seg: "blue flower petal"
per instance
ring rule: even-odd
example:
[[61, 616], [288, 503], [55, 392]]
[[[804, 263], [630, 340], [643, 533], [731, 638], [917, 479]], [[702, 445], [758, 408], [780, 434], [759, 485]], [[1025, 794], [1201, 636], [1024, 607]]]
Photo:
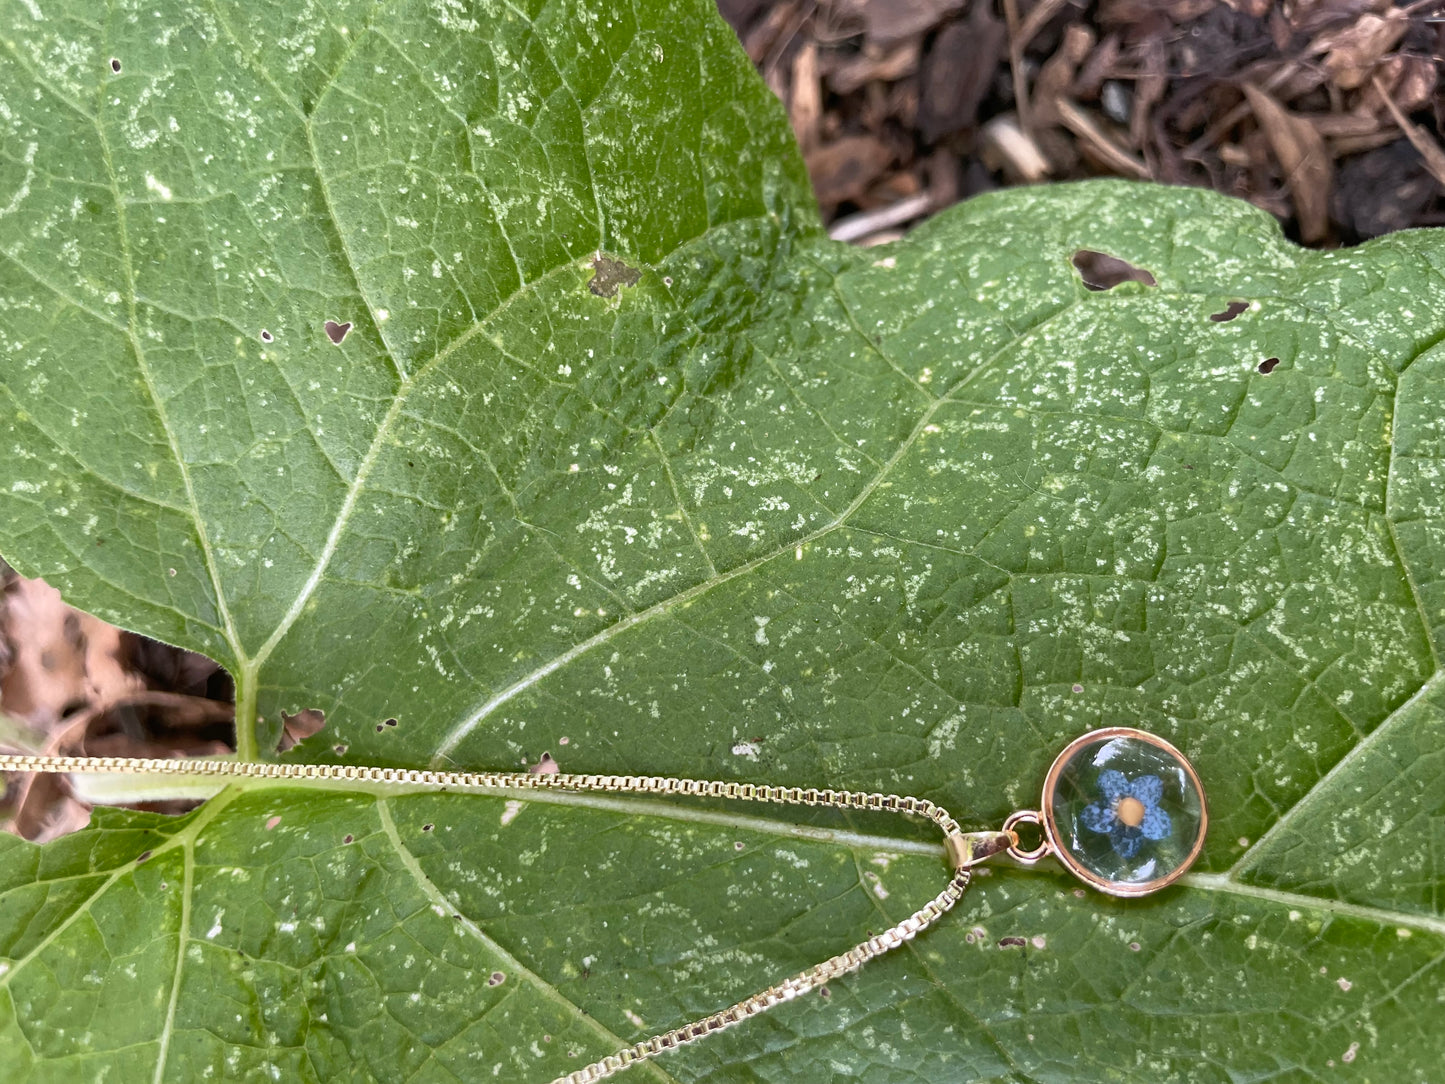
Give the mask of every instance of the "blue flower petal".
[[1113, 809], [1097, 802], [1084, 807], [1079, 818], [1088, 830], [1099, 833], [1109, 833], [1117, 822]]
[[1098, 783], [1106, 803], [1111, 806], [1130, 793], [1129, 783], [1126, 777], [1122, 772], [1110, 768], [1099, 772]]
[[1139, 828], [1130, 828], [1119, 823], [1110, 836], [1114, 850], [1123, 858], [1130, 859], [1139, 851], [1143, 844], [1143, 836]]
[[1157, 806], [1163, 795], [1163, 785], [1160, 779], [1154, 775], [1143, 775], [1135, 779], [1128, 785], [1130, 794], [1142, 802], [1148, 809]]
[[1153, 806], [1147, 810], [1145, 817], [1139, 827], [1143, 837], [1152, 840], [1159, 840], [1168, 836], [1172, 828], [1170, 817], [1165, 811], [1157, 806]]

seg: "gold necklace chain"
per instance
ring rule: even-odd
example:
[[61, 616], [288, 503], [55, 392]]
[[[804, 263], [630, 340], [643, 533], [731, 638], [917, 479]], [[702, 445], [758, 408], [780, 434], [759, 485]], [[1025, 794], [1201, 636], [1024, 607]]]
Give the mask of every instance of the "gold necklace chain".
[[328, 780], [443, 789], [454, 788], [507, 791], [552, 790], [686, 796], [895, 813], [928, 818], [944, 833], [945, 850], [956, 872], [943, 891], [908, 918], [846, 951], [782, 981], [726, 1009], [635, 1044], [553, 1081], [552, 1084], [594, 1084], [636, 1063], [716, 1033], [861, 968], [868, 961], [906, 943], [933, 924], [958, 902], [970, 882], [972, 865], [1019, 842], [1013, 831], [964, 833], [948, 811], [926, 799], [875, 792], [775, 786], [727, 781], [652, 776], [474, 771], [441, 771], [363, 766], [239, 761], [222, 759], [171, 759], [0, 754], [0, 771], [146, 774], [282, 780]]

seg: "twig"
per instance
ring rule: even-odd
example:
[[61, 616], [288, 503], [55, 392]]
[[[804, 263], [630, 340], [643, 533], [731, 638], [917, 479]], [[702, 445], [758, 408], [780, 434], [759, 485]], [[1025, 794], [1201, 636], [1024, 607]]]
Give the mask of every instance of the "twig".
[[1054, 104], [1064, 126], [1091, 145], [1096, 152], [1118, 173], [1144, 180], [1151, 179], [1151, 172], [1147, 164], [1114, 144], [1097, 121], [1067, 98], [1059, 97]]
[[[1246, 98], [1208, 128], [1201, 136], [1189, 144], [1181, 153], [1183, 158], [1194, 159], [1207, 148], [1214, 146], [1234, 127], [1253, 112]], [[1302, 69], [1296, 61], [1289, 61], [1282, 65], [1261, 83], [1261, 89], [1271, 92], [1292, 78]]]
[[1017, 0], [1003, 0], [1002, 5], [1006, 22], [1009, 52], [1009, 61], [1015, 100], [1015, 106], [1021, 129], [1028, 133], [1030, 126], [1029, 119], [1030, 115], [1027, 84], [1023, 67], [1023, 45], [1021, 39]]
[[830, 238], [836, 241], [847, 242], [857, 241], [878, 231], [898, 226], [928, 213], [932, 206], [932, 197], [927, 193], [921, 193], [884, 207], [842, 218], [833, 223], [829, 231]]
[[1383, 86], [1379, 78], [1376, 74], [1372, 79], [1373, 86], [1380, 96], [1396, 125], [1420, 154], [1428, 170], [1440, 186], [1445, 187], [1445, 151], [1422, 129], [1409, 120], [1402, 112]]

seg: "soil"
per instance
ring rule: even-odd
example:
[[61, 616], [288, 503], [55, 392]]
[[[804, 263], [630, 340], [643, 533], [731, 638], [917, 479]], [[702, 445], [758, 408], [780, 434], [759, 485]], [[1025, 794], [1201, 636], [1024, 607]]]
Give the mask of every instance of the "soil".
[[720, 0], [720, 6], [770, 87], [785, 102], [833, 235], [867, 244], [895, 239], [906, 225], [966, 197], [1004, 186], [1111, 175], [1206, 187], [1250, 201], [1278, 216], [1291, 238], [1316, 247], [1350, 244], [1402, 228], [1445, 224], [1445, 81], [1445, 1], [1423, 0], [1400, 7], [1385, 0], [894, 0]]
[[[787, 107], [832, 236], [865, 245], [897, 239], [911, 224], [961, 199], [1002, 186], [1119, 175], [1208, 188], [1245, 199], [1277, 215], [1290, 237], [1317, 248], [1350, 244], [1402, 228], [1445, 225], [1445, 0], [1397, 5], [1380, 0], [718, 0], [764, 79]], [[201, 755], [229, 751], [232, 689], [228, 676], [209, 659], [126, 633], [66, 607], [53, 589], [0, 567], [0, 749], [133, 756]], [[86, 824], [89, 812], [58, 777], [14, 776], [0, 806], [0, 824], [30, 839], [48, 839]], [[286, 745], [315, 730], [322, 720], [307, 712], [287, 721]], [[1108, 277], [1110, 268], [1081, 269]]]

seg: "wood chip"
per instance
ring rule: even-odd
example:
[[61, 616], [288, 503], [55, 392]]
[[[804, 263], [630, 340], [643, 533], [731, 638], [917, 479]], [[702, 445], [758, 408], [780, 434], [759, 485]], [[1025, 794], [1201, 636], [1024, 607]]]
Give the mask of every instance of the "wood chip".
[[805, 159], [819, 204], [831, 206], [860, 197], [894, 159], [893, 151], [880, 140], [870, 135], [851, 135], [814, 149]]
[[869, 237], [912, 221], [929, 213], [933, 205], [929, 193], [920, 193], [891, 205], [838, 219], [829, 229], [829, 236], [835, 241], [867, 243]]
[[1068, 4], [1071, 0], [1038, 0], [1023, 18], [1018, 35], [1020, 50], [1026, 49], [1041, 30]]
[[1079, 66], [1093, 49], [1097, 39], [1095, 33], [1087, 25], [1073, 24], [1066, 28], [1062, 42], [1051, 57], [1043, 65], [1034, 84], [1034, 113], [1032, 119], [1036, 130], [1042, 127], [1059, 124], [1059, 119], [1054, 104], [1056, 99], [1066, 95], [1075, 78]]
[[946, 19], [968, 6], [968, 0], [867, 0], [867, 3], [855, 3], [864, 20], [866, 35], [870, 41], [880, 45], [890, 45], [907, 38], [930, 31]]
[[1426, 131], [1409, 120], [1386, 92], [1377, 78], [1373, 84], [1376, 92], [1380, 94], [1388, 111], [1401, 131], [1420, 154], [1431, 176], [1445, 189], [1445, 151]]
[[1118, 33], [1109, 33], [1091, 53], [1081, 67], [1070, 90], [1070, 97], [1079, 100], [1097, 100], [1104, 82], [1114, 74], [1122, 51]]
[[1058, 98], [1054, 104], [1063, 125], [1079, 137], [1087, 149], [1092, 150], [1102, 163], [1120, 174], [1146, 180], [1151, 178], [1151, 171], [1146, 163], [1130, 154], [1116, 143], [1107, 133], [1102, 123], [1089, 113], [1067, 98]]
[[889, 50], [883, 50], [871, 45], [864, 48], [863, 52], [837, 65], [827, 76], [827, 84], [837, 94], [846, 95], [872, 81], [893, 82], [917, 70], [920, 58], [921, 39], [914, 38], [901, 43]]
[[925, 141], [936, 142], [945, 135], [977, 127], [979, 107], [992, 85], [998, 58], [1006, 49], [1006, 31], [1003, 23], [994, 16], [988, 3], [974, 5], [967, 20], [949, 23], [938, 35], [924, 60], [920, 75], [920, 99], [918, 111], [918, 126]]
[[1130, 119], [1130, 141], [1136, 148], [1146, 145], [1152, 107], [1163, 99], [1167, 86], [1166, 74], [1167, 60], [1163, 42], [1160, 38], [1151, 38], [1141, 46], [1143, 54], [1140, 74], [1135, 83], [1133, 107]]
[[805, 154], [820, 141], [820, 128], [823, 109], [822, 90], [818, 72], [818, 51], [815, 43], [809, 39], [798, 51], [792, 65], [790, 97], [788, 103], [789, 118], [801, 151]]
[[1408, 26], [1408, 19], [1405, 13], [1394, 7], [1382, 14], [1364, 13], [1347, 28], [1320, 34], [1307, 49], [1309, 55], [1325, 54], [1324, 65], [1338, 87], [1345, 90], [1357, 88], [1369, 80], [1381, 58], [1399, 42]]
[[1310, 122], [1289, 112], [1264, 90], [1245, 83], [1243, 91], [1280, 167], [1297, 213], [1301, 237], [1307, 244], [1322, 241], [1328, 234], [1328, 210], [1333, 181], [1333, 167], [1330, 155], [1323, 139]]
[[1039, 183], [1051, 172], [1051, 165], [1037, 143], [1025, 132], [1014, 114], [999, 114], [986, 123], [981, 132], [984, 160], [992, 168], [1002, 168], [1011, 176], [1026, 183]]

